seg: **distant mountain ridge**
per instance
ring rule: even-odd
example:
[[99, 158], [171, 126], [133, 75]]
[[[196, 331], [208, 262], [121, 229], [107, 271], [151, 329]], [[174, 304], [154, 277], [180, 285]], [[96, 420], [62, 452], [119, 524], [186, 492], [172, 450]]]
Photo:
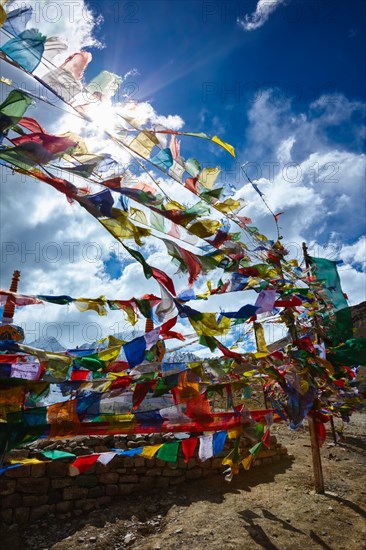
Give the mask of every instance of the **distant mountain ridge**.
[[29, 343], [27, 341], [26, 345], [36, 348], [48, 351], [57, 352], [65, 351], [66, 348], [54, 337], [50, 336], [52, 337], [41, 337]]

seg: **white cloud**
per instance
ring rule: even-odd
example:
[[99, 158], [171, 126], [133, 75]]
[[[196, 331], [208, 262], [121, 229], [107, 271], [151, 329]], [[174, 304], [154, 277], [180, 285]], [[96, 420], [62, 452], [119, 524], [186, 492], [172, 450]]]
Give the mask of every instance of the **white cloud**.
[[257, 29], [261, 27], [266, 23], [270, 16], [279, 6], [285, 2], [285, 0], [258, 0], [258, 2], [255, 10], [252, 14], [248, 15], [248, 14], [242, 19], [238, 18], [238, 24], [246, 31], [252, 31]]
[[366, 260], [366, 237], [362, 236], [358, 241], [351, 245], [344, 245], [340, 253], [340, 257], [344, 262], [348, 262], [354, 265], [359, 265], [365, 268]]
[[[365, 215], [365, 170], [366, 158], [360, 146], [363, 130], [362, 117], [366, 105], [356, 101], [351, 101], [339, 94], [322, 96], [311, 104], [306, 112], [296, 113], [288, 100], [274, 100], [274, 90], [264, 90], [259, 99], [252, 107], [248, 114], [250, 122], [246, 137], [247, 146], [242, 152], [243, 159], [255, 162], [252, 168], [254, 179], [274, 213], [285, 211], [278, 219], [285, 245], [289, 250], [291, 256], [302, 262], [301, 242], [306, 241], [311, 255], [346, 262], [339, 269], [344, 291], [348, 294], [351, 305], [364, 300], [366, 288], [366, 259], [364, 229]], [[259, 227], [264, 234], [275, 237], [275, 225], [272, 217], [254, 189], [243, 180], [243, 186], [235, 192], [237, 197], [245, 199], [249, 204], [243, 214], [252, 218], [253, 224]], [[338, 142], [338, 128], [342, 127], [342, 133], [348, 129], [347, 147]], [[268, 162], [273, 169], [270, 176]]]

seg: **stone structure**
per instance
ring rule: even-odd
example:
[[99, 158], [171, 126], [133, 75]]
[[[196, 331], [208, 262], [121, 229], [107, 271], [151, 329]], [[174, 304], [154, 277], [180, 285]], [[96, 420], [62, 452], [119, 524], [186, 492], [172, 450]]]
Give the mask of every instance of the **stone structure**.
[[[107, 466], [97, 463], [89, 471], [77, 476], [70, 475], [69, 468], [72, 460], [60, 460], [28, 466], [23, 466], [8, 470], [0, 477], [0, 514], [1, 522], [5, 528], [15, 523], [20, 524], [42, 520], [53, 514], [60, 515], [79, 510], [86, 512], [109, 505], [115, 497], [148, 492], [161, 488], [172, 488], [196, 480], [221, 475], [223, 471], [222, 460], [227, 451], [202, 463], [198, 458], [197, 448], [195, 456], [185, 463], [181, 449], [176, 463], [169, 463], [156, 458], [150, 459], [139, 457], [116, 456]], [[254, 464], [256, 466], [278, 462], [288, 451], [278, 443], [275, 436], [271, 436], [271, 449], [262, 450]], [[85, 452], [78, 451], [78, 454], [89, 454], [91, 450], [98, 453], [104, 448], [99, 438], [89, 438], [85, 443], [94, 443], [94, 449], [84, 444]], [[17, 454], [25, 456], [25, 450], [12, 452], [13, 458]], [[38, 453], [28, 451], [28, 455], [42, 457]]]

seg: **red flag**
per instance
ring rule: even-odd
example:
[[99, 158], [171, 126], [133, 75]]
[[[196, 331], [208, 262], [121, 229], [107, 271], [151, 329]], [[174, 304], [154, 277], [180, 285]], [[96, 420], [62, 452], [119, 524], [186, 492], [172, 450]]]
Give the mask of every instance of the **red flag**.
[[185, 458], [185, 463], [188, 463], [189, 459], [192, 458], [197, 445], [198, 439], [197, 437], [193, 437], [191, 438], [182, 440], [182, 448]]
[[159, 282], [174, 296], [176, 296], [176, 292], [175, 289], [172, 279], [165, 273], [157, 268], [151, 266], [151, 270], [154, 278]]
[[138, 383], [136, 384], [135, 389], [133, 395], [133, 405], [132, 410], [136, 410], [142, 402], [146, 396], [149, 390], [153, 388], [154, 384], [155, 386], [157, 382], [156, 380], [145, 381], [147, 382]]
[[262, 441], [265, 446], [269, 449], [270, 447], [270, 431], [271, 430], [267, 429], [262, 438]]
[[80, 456], [70, 465], [75, 468], [79, 471], [79, 474], [87, 471], [91, 469], [92, 467], [97, 461], [100, 455], [101, 454], [92, 454], [94, 455]]
[[197, 185], [198, 178], [186, 178], [185, 183], [185, 187], [194, 193], [196, 193], [197, 192], [196, 187], [196, 183]]
[[302, 300], [299, 298], [295, 296], [293, 297], [288, 299], [280, 300], [276, 300], [274, 304], [275, 307], [294, 307], [299, 306], [302, 304]]

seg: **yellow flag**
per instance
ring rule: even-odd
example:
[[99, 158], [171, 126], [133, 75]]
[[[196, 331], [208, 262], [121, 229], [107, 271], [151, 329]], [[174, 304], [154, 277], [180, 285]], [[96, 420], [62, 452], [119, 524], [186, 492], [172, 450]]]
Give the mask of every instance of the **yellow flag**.
[[150, 235], [151, 233], [148, 229], [142, 228], [134, 225], [128, 218], [128, 213], [118, 209], [113, 208], [112, 211], [114, 218], [99, 219], [100, 223], [110, 231], [115, 238], [120, 239], [134, 239], [136, 243], [140, 246], [143, 244], [141, 238]]
[[255, 355], [257, 358], [265, 356], [269, 354], [267, 347], [264, 334], [264, 330], [262, 324], [257, 322], [254, 322], [254, 329], [257, 349], [257, 353]]
[[206, 219], [208, 220], [202, 220], [194, 222], [188, 229], [189, 232], [199, 237], [203, 238], [208, 237], [214, 235], [221, 225], [220, 221]]
[[244, 426], [240, 425], [228, 430], [228, 439], [235, 439], [243, 433], [243, 427]]
[[0, 4], [0, 27], [4, 24], [7, 18], [7, 13], [3, 7], [3, 3], [4, 5], [5, 3], [3, 0]]
[[144, 447], [142, 452], [138, 455], [145, 458], [152, 459], [157, 452], [163, 445], [164, 444], [156, 444], [158, 445], [148, 446]]
[[132, 306], [126, 305], [122, 305], [124, 306], [120, 306], [122, 310], [126, 313], [128, 322], [133, 326], [137, 323], [138, 319], [136, 315], [135, 311]]
[[245, 287], [245, 289], [248, 289], [256, 286], [260, 284], [262, 281], [260, 278], [256, 277], [250, 277], [248, 282]]
[[207, 189], [212, 190], [216, 180], [218, 176], [221, 171], [220, 168], [216, 167], [217, 168], [204, 168], [200, 174], [198, 179], [201, 184]]
[[140, 155], [145, 158], [149, 158], [152, 150], [159, 142], [155, 135], [147, 130], [144, 130], [137, 135], [131, 142], [128, 147]]
[[112, 347], [117, 345], [121, 346], [126, 343], [125, 341], [117, 338], [112, 335], [110, 335], [106, 338], [108, 338], [108, 345]]
[[95, 299], [78, 298], [73, 301], [75, 305], [79, 311], [84, 312], [90, 310], [96, 311], [100, 316], [105, 316], [107, 313], [106, 304], [106, 300], [104, 296], [100, 296], [99, 298]]
[[171, 200], [171, 201], [168, 202], [164, 204], [164, 210], [169, 210], [167, 211], [174, 210], [185, 210], [185, 207], [176, 201]]
[[230, 329], [230, 319], [223, 317], [219, 323], [216, 322], [216, 313], [201, 313], [201, 319], [197, 320], [189, 319], [191, 324], [196, 332], [200, 335], [213, 336], [219, 336], [227, 333]]
[[221, 140], [218, 136], [214, 136], [212, 139], [213, 142], [216, 143], [222, 147], [226, 150], [234, 157], [235, 157], [235, 150], [233, 146]]
[[48, 460], [40, 460], [36, 458], [17, 458], [15, 459], [11, 459], [9, 460], [10, 464], [15, 464], [20, 463], [23, 465], [43, 464], [47, 462], [51, 462]]
[[232, 458], [234, 456], [234, 452], [232, 451], [223, 459], [222, 464], [222, 465], [226, 465], [230, 467], [233, 474], [237, 474], [239, 470], [239, 466], [240, 462], [239, 461], [235, 461], [235, 463]]
[[207, 289], [208, 289], [207, 291], [203, 293], [197, 294], [197, 298], [203, 299], [207, 299], [211, 294], [212, 290], [212, 282], [209, 280], [206, 281]]
[[20, 386], [14, 387], [0, 391], [0, 422], [7, 422], [7, 414], [16, 412], [20, 411], [22, 404], [24, 396], [24, 388]]
[[[60, 137], [64, 137], [76, 142], [77, 144], [75, 147], [69, 148], [72, 149], [72, 154], [86, 155], [88, 154], [88, 150], [86, 144], [81, 138], [80, 136], [72, 132], [68, 132], [61, 134]], [[73, 157], [69, 157], [69, 155], [65, 153], [65, 158], [71, 158]]]
[[215, 208], [224, 213], [228, 213], [240, 208], [241, 204], [240, 200], [235, 200], [231, 198], [227, 198], [226, 200], [220, 203], [215, 203]]
[[144, 212], [139, 209], [135, 208], [130, 208], [130, 218], [144, 225], [148, 225], [147, 217], [146, 216]]
[[245, 470], [249, 470], [254, 461], [253, 455], [252, 454], [248, 454], [250, 455], [243, 460], [242, 459], [242, 464]]
[[111, 432], [113, 432], [113, 428], [116, 427], [123, 430], [131, 430], [135, 424], [135, 417], [133, 414], [125, 413], [116, 413], [113, 411], [109, 412], [101, 412], [100, 417], [102, 422], [104, 421], [109, 423], [109, 427]]
[[104, 362], [109, 363], [115, 360], [118, 356], [120, 352], [121, 346], [120, 344], [119, 346], [115, 346], [105, 350], [98, 352], [98, 356], [100, 360]]

